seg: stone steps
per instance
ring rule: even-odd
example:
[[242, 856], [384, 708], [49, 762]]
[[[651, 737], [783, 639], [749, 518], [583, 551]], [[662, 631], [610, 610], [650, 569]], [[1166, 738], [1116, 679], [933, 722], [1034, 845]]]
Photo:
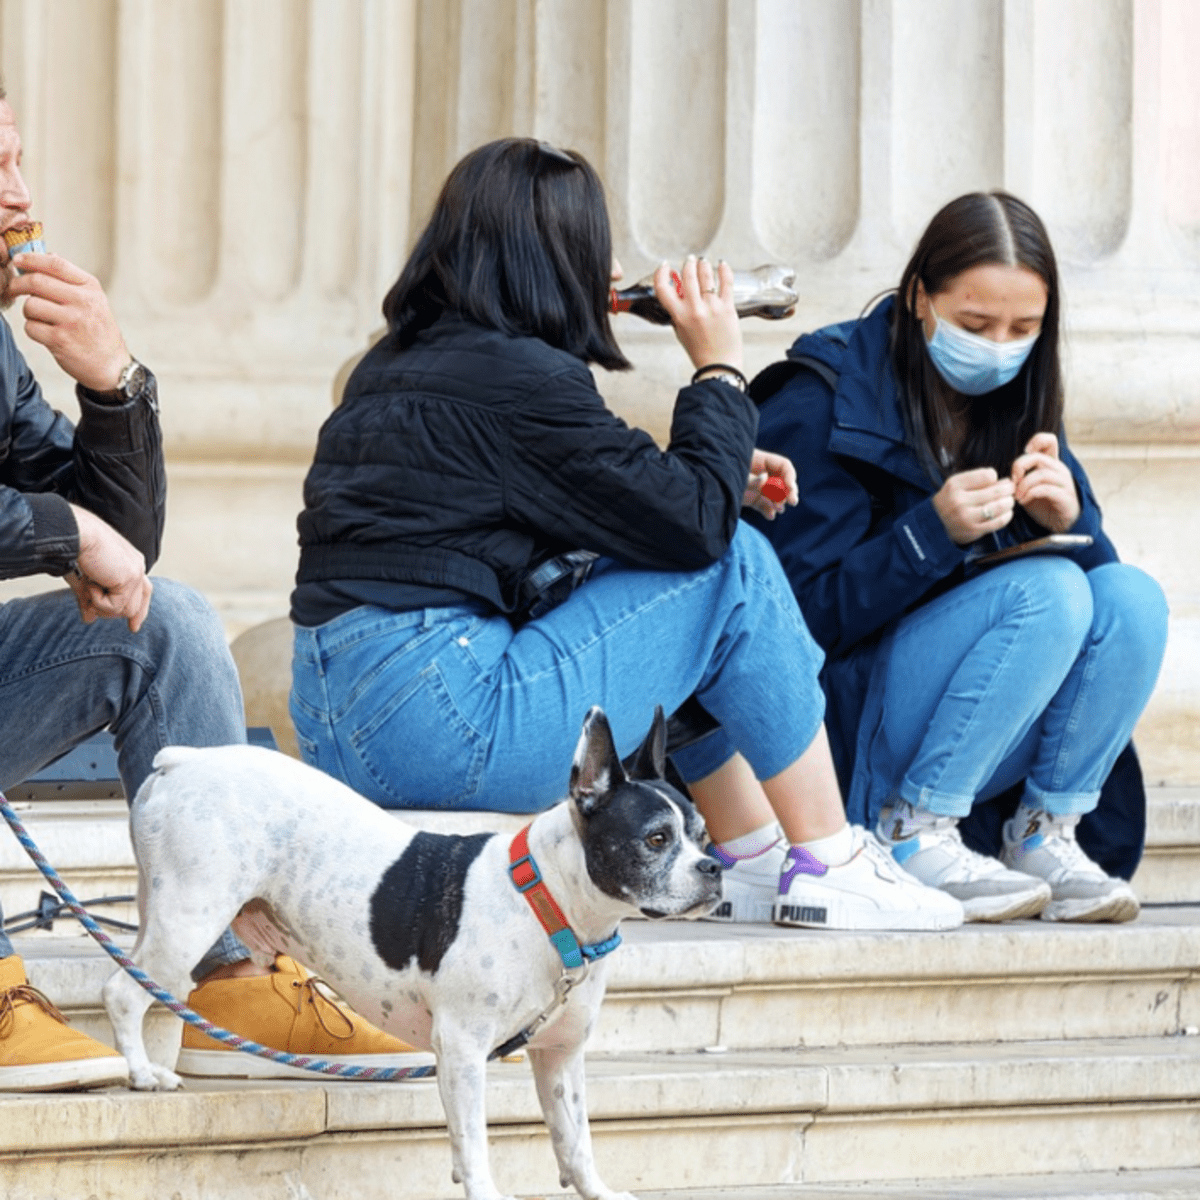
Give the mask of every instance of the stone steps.
[[[971, 1044], [983, 1034], [995, 1041], [1176, 1036], [1200, 1027], [1200, 906], [1148, 907], [1137, 922], [1124, 925], [1058, 925], [1032, 921], [967, 926], [945, 934], [839, 933], [706, 923], [627, 922], [621, 927], [625, 943], [610, 963], [608, 995], [590, 1045], [595, 1052], [692, 1052], [716, 1045], [743, 1051], [937, 1042]], [[84, 1031], [110, 1041], [98, 996], [115, 965], [88, 937], [15, 938], [33, 979]], [[174, 1019], [163, 1010], [156, 1020], [171, 1031]], [[115, 939], [128, 949], [129, 936]]]
[[[1151, 1038], [1039, 1043], [854, 1048], [705, 1055], [594, 1055], [589, 1058], [589, 1103], [598, 1168], [612, 1186], [638, 1191], [957, 1179], [965, 1174], [992, 1179], [1035, 1166], [1039, 1174], [1194, 1169], [1200, 1138], [1200, 1040]], [[456, 1196], [435, 1082], [400, 1084], [198, 1084], [176, 1094], [140, 1095], [117, 1091], [89, 1095], [0, 1097], [0, 1194], [31, 1200], [68, 1195], [144, 1197], [356, 1196], [422, 1200]], [[540, 1122], [531, 1080], [524, 1064], [494, 1064], [489, 1073], [491, 1163], [500, 1186], [524, 1195], [558, 1191], [547, 1133]]]
[[[1200, 907], [1149, 908], [1137, 922], [1124, 926], [974, 925], [945, 934], [840, 934], [694, 923], [627, 923], [626, 943], [611, 961], [609, 996], [589, 1049], [589, 1095], [598, 1160], [612, 1185], [636, 1190], [783, 1186], [805, 1197], [813, 1187], [968, 1177], [981, 1188], [1034, 1169], [1042, 1175], [1127, 1171], [1179, 1172], [1200, 1168]], [[435, 1083], [329, 1084], [317, 1080], [293, 1084], [193, 1083], [184, 1094], [152, 1096], [113, 1091], [94, 1096], [0, 1097], [0, 1196], [259, 1196], [452, 1197], [444, 1125]], [[493, 1064], [488, 1087], [494, 1167], [500, 1184], [521, 1194], [555, 1191], [551, 1157], [527, 1068], [519, 1064]], [[108, 1034], [95, 999], [111, 963], [84, 938], [28, 937], [18, 940], [33, 979], [69, 1012], [77, 1026]], [[153, 1022], [157, 1050], [179, 1035], [173, 1018], [161, 1011]], [[945, 1195], [1015, 1196], [1022, 1192], [950, 1190]]]
[[[810, 1198], [1014, 1200], [1023, 1197], [1162, 1199], [1200, 1194], [1200, 904], [1149, 904], [1137, 922], [1123, 926], [1055, 925], [1033, 921], [969, 926], [943, 934], [848, 934], [702, 923], [626, 922], [625, 944], [611, 961], [609, 995], [589, 1047], [589, 1092], [598, 1162], [611, 1185], [663, 1200]], [[436, 1083], [335, 1084], [196, 1082], [179, 1094], [0, 1096], [0, 1198], [137, 1197], [436, 1198], [462, 1195], [449, 1178], [449, 1153]], [[132, 882], [121, 802], [38, 802], [29, 823], [34, 836], [81, 895]], [[491, 1067], [489, 1090], [493, 1167], [500, 1187], [522, 1195], [560, 1193], [527, 1066], [504, 1063]], [[16, 940], [32, 977], [85, 1031], [112, 1041], [97, 996], [114, 965], [72, 922]], [[1200, 847], [1200, 790], [1151, 793], [1151, 828], [1163, 862]], [[522, 819], [485, 814], [423, 814], [425, 828], [517, 828]], [[15, 839], [0, 837], [5, 886], [42, 888]], [[165, 1058], [179, 1036], [176, 1019], [157, 1007], [148, 1024], [152, 1051]]]
[[[136, 871], [129, 842], [126, 805], [119, 799], [14, 801], [14, 807], [43, 852], [80, 899], [135, 893]], [[1200, 787], [1152, 788], [1148, 795], [1147, 849], [1133, 883], [1140, 897], [1147, 903], [1200, 903]], [[14, 837], [0, 837], [0, 902], [7, 917], [36, 908], [40, 892], [51, 890]], [[468, 812], [428, 812], [396, 814], [434, 832], [474, 832], [487, 829], [515, 832], [527, 819], [507, 814]], [[136, 924], [133, 904], [104, 905], [97, 913]], [[55, 932], [75, 934], [74, 922], [67, 920], [56, 925]]]

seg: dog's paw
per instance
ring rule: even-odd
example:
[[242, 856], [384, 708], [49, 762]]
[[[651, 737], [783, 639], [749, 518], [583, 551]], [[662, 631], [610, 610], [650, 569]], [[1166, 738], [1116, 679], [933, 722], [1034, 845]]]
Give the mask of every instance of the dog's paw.
[[174, 1072], [165, 1067], [149, 1063], [147, 1067], [131, 1071], [130, 1084], [134, 1090], [165, 1091], [178, 1090], [182, 1085], [182, 1078]]

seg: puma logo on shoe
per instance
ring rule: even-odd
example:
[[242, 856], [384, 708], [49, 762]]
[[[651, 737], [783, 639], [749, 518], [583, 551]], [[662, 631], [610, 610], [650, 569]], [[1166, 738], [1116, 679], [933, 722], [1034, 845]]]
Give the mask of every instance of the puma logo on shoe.
[[827, 909], [822, 907], [798, 906], [783, 904], [778, 906], [778, 911], [776, 920], [784, 922], [818, 924], [826, 924], [828, 920]]

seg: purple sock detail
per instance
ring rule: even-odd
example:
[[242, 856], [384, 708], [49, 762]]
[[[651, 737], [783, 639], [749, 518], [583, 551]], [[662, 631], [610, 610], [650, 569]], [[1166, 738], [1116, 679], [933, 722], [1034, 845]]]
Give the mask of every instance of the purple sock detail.
[[781, 875], [779, 887], [779, 895], [786, 895], [795, 877], [801, 874], [824, 876], [829, 868], [802, 846], [793, 845], [789, 849]]
[[708, 848], [708, 853], [713, 857], [727, 870], [735, 866], [738, 860], [737, 857], [730, 854], [722, 849], [720, 845], [714, 842]]

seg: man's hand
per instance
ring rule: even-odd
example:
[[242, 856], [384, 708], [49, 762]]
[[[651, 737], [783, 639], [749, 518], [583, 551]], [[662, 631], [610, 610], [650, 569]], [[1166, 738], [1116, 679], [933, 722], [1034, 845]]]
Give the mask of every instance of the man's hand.
[[87, 510], [72, 504], [79, 531], [78, 575], [70, 574], [65, 578], [75, 594], [83, 621], [88, 625], [99, 618], [122, 618], [127, 620], [131, 632], [137, 633], [146, 619], [151, 604], [152, 584], [145, 572], [145, 562], [141, 553], [113, 528]]
[[66, 373], [89, 390], [103, 393], [117, 389], [121, 373], [131, 358], [100, 282], [58, 255], [30, 252], [20, 255], [16, 264], [21, 273], [9, 286], [11, 296], [28, 296], [24, 306], [25, 331], [32, 340], [46, 347]]

